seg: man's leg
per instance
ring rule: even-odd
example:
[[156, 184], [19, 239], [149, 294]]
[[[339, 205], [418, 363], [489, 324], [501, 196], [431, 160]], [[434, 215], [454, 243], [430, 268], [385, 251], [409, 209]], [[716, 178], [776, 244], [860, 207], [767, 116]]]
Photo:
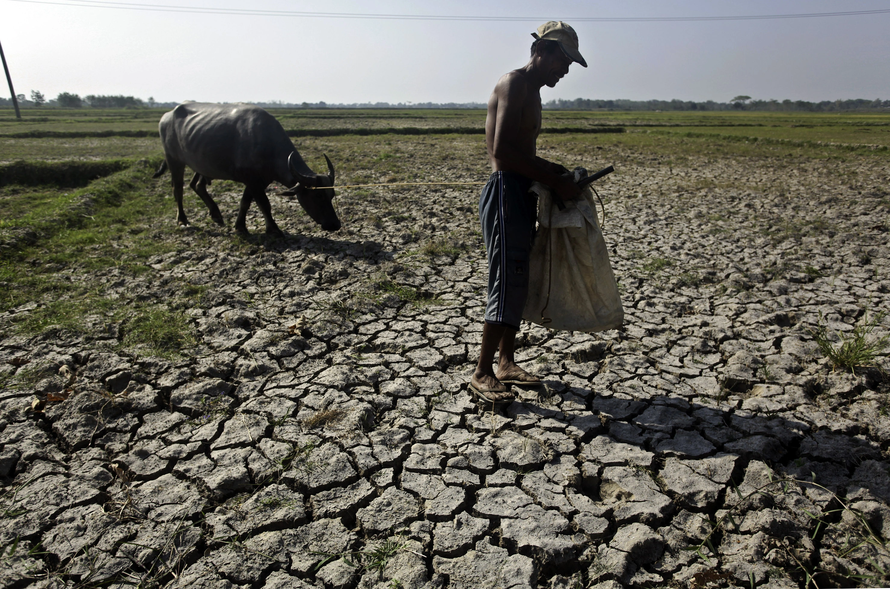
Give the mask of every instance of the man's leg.
[[[492, 391], [490, 396], [503, 395], [504, 401], [514, 398], [500, 378], [501, 374], [509, 377], [509, 383], [527, 383], [530, 375], [515, 365], [514, 352], [517, 329], [508, 325], [519, 325], [528, 289], [527, 280], [528, 271], [527, 250], [531, 247], [536, 207], [529, 201], [528, 190], [531, 181], [516, 174], [496, 172], [490, 178], [480, 197], [480, 218], [488, 259], [488, 294], [479, 360], [470, 383], [474, 391]], [[499, 361], [497, 374], [492, 367], [495, 352], [499, 352]], [[508, 217], [508, 208], [512, 214]]]
[[479, 359], [471, 381], [472, 386], [488, 391], [493, 391], [510, 396], [505, 385], [498, 380], [492, 367], [495, 354], [509, 331], [513, 331], [513, 339], [516, 332], [503, 325], [485, 322], [484, 325]]
[[540, 383], [540, 379], [524, 370], [515, 363], [515, 345], [517, 330], [506, 328], [503, 334], [499, 345], [498, 362], [498, 368], [496, 373], [496, 377], [500, 382], [508, 384], [518, 384], [535, 385]]
[[498, 368], [496, 376], [503, 374], [513, 367], [517, 367], [515, 363], [515, 343], [517, 330], [506, 328], [500, 340], [498, 350]]
[[[507, 390], [503, 383], [535, 385], [541, 382], [539, 378], [529, 373], [517, 365], [515, 361], [515, 345], [517, 330], [504, 325], [492, 324], [486, 322], [484, 326], [480, 356], [473, 377], [474, 386], [482, 386], [494, 390]], [[496, 373], [492, 367], [495, 352], [498, 352], [498, 366]]]

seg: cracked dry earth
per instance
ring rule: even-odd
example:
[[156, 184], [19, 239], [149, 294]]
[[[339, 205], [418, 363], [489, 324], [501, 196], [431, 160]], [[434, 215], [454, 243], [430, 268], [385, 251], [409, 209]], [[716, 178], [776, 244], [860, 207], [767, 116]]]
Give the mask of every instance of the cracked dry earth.
[[[813, 574], [821, 586], [886, 584], [890, 557], [880, 543], [890, 536], [890, 401], [883, 371], [833, 372], [814, 341], [813, 330], [821, 323], [844, 336], [888, 304], [887, 167], [846, 162], [855, 179], [820, 161], [773, 169], [762, 162], [690, 160], [682, 171], [614, 149], [600, 153], [619, 170], [597, 186], [606, 201], [605, 234], [626, 312], [625, 329], [595, 334], [557, 332], [524, 324], [518, 359], [545, 381], [499, 412], [474, 403], [466, 388], [480, 340], [486, 264], [476, 214], [478, 188], [428, 187], [339, 197], [344, 230], [328, 235], [311, 226], [295, 204], [275, 197], [272, 209], [289, 239], [226, 249], [238, 237], [211, 224], [191, 194], [193, 228], [180, 232], [180, 252], [150, 260], [154, 272], [124, 280], [110, 271], [103, 279], [117, 296], [164, 299], [178, 283], [203, 286], [205, 301], [188, 312], [200, 343], [181, 360], [168, 361], [121, 353], [113, 325], [103, 339], [5, 337], [0, 347], [4, 372], [44, 366], [43, 378], [28, 390], [4, 390], [0, 399], [0, 547], [0, 585], [7, 587], [407, 588], [434, 587], [800, 587]], [[234, 214], [238, 193], [219, 194], [222, 211]], [[33, 398], [47, 401], [43, 412], [32, 410]]]

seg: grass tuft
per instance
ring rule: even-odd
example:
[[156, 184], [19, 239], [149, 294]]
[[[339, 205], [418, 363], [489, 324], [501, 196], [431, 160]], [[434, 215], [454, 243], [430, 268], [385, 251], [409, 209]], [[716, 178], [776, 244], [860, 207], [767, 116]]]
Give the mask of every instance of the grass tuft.
[[442, 256], [457, 257], [466, 249], [466, 245], [458, 240], [452, 235], [440, 238], [428, 240], [421, 248], [420, 252], [425, 256], [431, 258]]
[[413, 287], [398, 284], [388, 278], [384, 278], [374, 282], [375, 289], [383, 293], [396, 296], [402, 302], [409, 303], [417, 307], [421, 307], [429, 305], [441, 304], [441, 300], [434, 296], [419, 289]]
[[342, 409], [326, 409], [318, 412], [317, 413], [301, 421], [306, 429], [313, 429], [319, 427], [323, 427], [329, 424], [340, 422], [346, 414], [346, 411]]
[[673, 262], [667, 258], [655, 257], [646, 261], [642, 266], [642, 270], [648, 274], [657, 274], [662, 271], [673, 266]]
[[366, 571], [376, 573], [378, 581], [382, 581], [385, 570], [392, 558], [398, 553], [407, 549], [407, 541], [401, 536], [386, 539], [372, 547], [359, 551], [340, 553], [325, 553], [321, 552], [313, 553], [325, 557], [315, 568], [318, 570], [328, 563], [340, 558], [348, 565], [357, 569], [361, 573]]
[[164, 308], [151, 308], [139, 312], [133, 317], [126, 321], [123, 327], [126, 333], [123, 339], [123, 345], [146, 348], [151, 354], [166, 358], [177, 357], [185, 349], [195, 345], [196, 339], [191, 324], [183, 314], [172, 312]]
[[823, 355], [829, 360], [834, 369], [839, 369], [855, 371], [855, 369], [875, 366], [877, 358], [884, 356], [890, 342], [890, 334], [879, 337], [873, 336], [874, 329], [882, 322], [887, 313], [881, 312], [870, 318], [866, 316], [853, 330], [848, 336], [829, 330], [821, 319], [819, 325], [813, 332], [814, 339]]

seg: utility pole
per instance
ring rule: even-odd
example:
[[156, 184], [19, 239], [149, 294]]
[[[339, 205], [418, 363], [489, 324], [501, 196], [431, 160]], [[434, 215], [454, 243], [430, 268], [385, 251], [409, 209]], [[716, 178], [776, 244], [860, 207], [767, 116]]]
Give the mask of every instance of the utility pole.
[[2, 48], [2, 44], [0, 44], [0, 58], [2, 61], [8, 83], [11, 95], [12, 101], [14, 106], [17, 119], [21, 120], [21, 116], [16, 96], [14, 90], [13, 85], [7, 64]]

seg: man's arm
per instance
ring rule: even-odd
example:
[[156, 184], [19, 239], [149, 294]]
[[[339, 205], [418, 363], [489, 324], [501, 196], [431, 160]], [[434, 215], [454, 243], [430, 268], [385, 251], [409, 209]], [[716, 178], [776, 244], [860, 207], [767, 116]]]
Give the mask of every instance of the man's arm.
[[543, 166], [548, 168], [552, 172], [561, 175], [568, 173], [569, 171], [566, 167], [560, 164], [548, 161], [538, 156], [535, 157]]
[[[524, 110], [528, 103], [528, 85], [519, 73], [511, 72], [500, 80], [495, 89], [497, 108], [492, 145], [492, 156], [496, 161], [499, 168], [516, 172], [549, 186], [563, 199], [571, 199], [576, 197], [582, 192], [570, 178], [561, 175], [563, 167], [534, 155], [534, 147], [536, 128], [530, 128], [530, 121], [523, 120]], [[537, 121], [531, 123], [536, 126]]]

